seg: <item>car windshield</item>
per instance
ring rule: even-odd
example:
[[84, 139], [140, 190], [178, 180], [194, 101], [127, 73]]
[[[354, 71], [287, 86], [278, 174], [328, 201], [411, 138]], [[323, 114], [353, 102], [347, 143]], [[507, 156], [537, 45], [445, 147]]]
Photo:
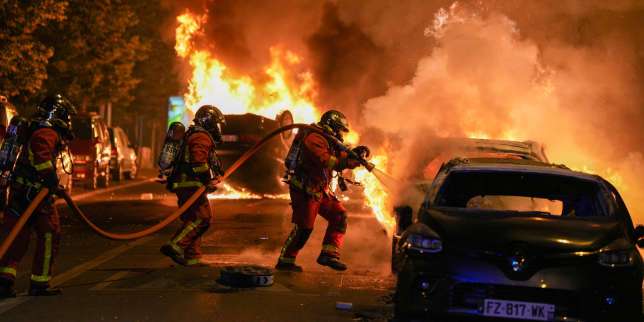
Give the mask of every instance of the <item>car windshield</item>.
[[434, 203], [435, 206], [484, 210], [491, 211], [500, 211], [575, 217], [586, 217], [609, 216], [606, 205], [607, 199], [602, 197], [603, 188], [596, 182], [571, 176], [515, 171], [474, 171], [470, 170], [462, 171], [457, 170], [450, 173], [439, 190]]
[[91, 120], [88, 118], [74, 118], [72, 121], [72, 128], [75, 134], [78, 139], [88, 140], [92, 140], [92, 129]]

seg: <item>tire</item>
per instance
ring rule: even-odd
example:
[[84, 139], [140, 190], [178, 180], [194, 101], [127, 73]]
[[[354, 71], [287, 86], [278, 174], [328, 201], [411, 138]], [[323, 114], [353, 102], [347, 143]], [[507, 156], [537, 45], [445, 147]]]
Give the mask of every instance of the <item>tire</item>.
[[133, 163], [132, 167], [130, 170], [130, 171], [124, 173], [126, 179], [131, 180], [136, 179], [136, 177], [138, 173], [138, 169], [136, 163]]
[[122, 166], [123, 165], [119, 164], [115, 167], [117, 168], [111, 171], [111, 177], [112, 181], [116, 181], [116, 182], [120, 181], [124, 178], [124, 174], [122, 171]]
[[97, 186], [100, 188], [105, 188], [109, 186], [110, 174], [109, 166], [108, 166], [105, 171], [105, 175], [101, 176], [98, 175], [98, 170], [97, 173]]
[[[288, 126], [294, 123], [293, 116], [291, 112], [285, 109], [277, 118], [280, 127]], [[288, 150], [293, 139], [294, 138], [293, 131], [283, 132], [279, 137], [281, 142], [284, 147]]]
[[98, 186], [98, 169], [96, 165], [94, 165], [92, 174], [91, 178], [88, 178], [86, 179], [87, 181], [85, 185], [85, 188], [91, 190], [96, 190]]

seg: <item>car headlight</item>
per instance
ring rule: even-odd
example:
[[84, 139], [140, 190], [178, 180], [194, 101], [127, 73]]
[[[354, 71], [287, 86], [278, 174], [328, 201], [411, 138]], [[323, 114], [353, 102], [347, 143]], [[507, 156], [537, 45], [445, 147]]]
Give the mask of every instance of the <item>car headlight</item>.
[[410, 234], [407, 238], [405, 242], [403, 247], [406, 249], [410, 249], [422, 253], [437, 253], [442, 251], [443, 247], [442, 242], [439, 238], [433, 237], [429, 237], [416, 234]]
[[618, 267], [633, 266], [635, 259], [635, 251], [631, 249], [627, 250], [619, 250], [607, 251], [600, 253], [598, 261], [600, 265], [608, 267]]

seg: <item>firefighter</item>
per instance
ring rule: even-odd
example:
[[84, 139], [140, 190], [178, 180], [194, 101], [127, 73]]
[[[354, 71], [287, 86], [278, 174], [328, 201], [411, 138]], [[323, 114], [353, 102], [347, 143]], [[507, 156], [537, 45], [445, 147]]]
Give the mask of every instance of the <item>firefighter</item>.
[[61, 294], [61, 289], [53, 288], [49, 285], [60, 238], [60, 226], [58, 213], [54, 205], [53, 195], [61, 191], [56, 171], [56, 159], [66, 144], [73, 139], [71, 128], [71, 116], [76, 114], [76, 110], [72, 104], [59, 93], [45, 98], [38, 106], [38, 110], [31, 124], [29, 135], [24, 148], [17, 161], [11, 181], [9, 200], [3, 224], [4, 234], [8, 233], [18, 221], [19, 217], [28, 207], [33, 199], [43, 187], [49, 188], [50, 194], [36, 210], [7, 252], [0, 260], [0, 297], [15, 297], [14, 283], [17, 266], [26, 253], [30, 239], [32, 229], [36, 234], [36, 249], [32, 267], [29, 292], [29, 296], [47, 296]]
[[[360, 165], [359, 161], [346, 152], [339, 149], [337, 144], [321, 133], [331, 136], [342, 142], [344, 133], [348, 133], [348, 123], [345, 116], [341, 112], [334, 110], [329, 110], [323, 114], [319, 123], [311, 125], [319, 130], [307, 130], [299, 132], [294, 140], [287, 161], [287, 170], [291, 173], [288, 181], [291, 200], [293, 228], [284, 245], [277, 263], [276, 269], [280, 270], [302, 272], [301, 266], [295, 264], [295, 260], [298, 253], [304, 246], [312, 232], [316, 216], [319, 214], [329, 222], [324, 238], [321, 252], [317, 260], [318, 264], [330, 267], [335, 270], [346, 270], [347, 266], [341, 261], [339, 252], [347, 226], [347, 217], [345, 208], [329, 189], [334, 170], [339, 173], [345, 169], [353, 169]], [[362, 146], [353, 149], [358, 155], [362, 155], [366, 148]], [[289, 165], [289, 160], [295, 160], [294, 165]]]
[[[208, 192], [214, 191], [221, 175], [223, 175], [220, 163], [215, 152], [215, 145], [222, 142], [221, 126], [226, 123], [223, 113], [216, 107], [209, 105], [204, 105], [196, 112], [193, 124], [186, 132], [182, 146], [176, 158], [174, 169], [168, 180], [168, 185], [171, 191], [175, 192], [178, 198], [179, 207], [183, 205], [199, 188], [205, 185]], [[199, 198], [181, 217], [183, 224], [170, 240], [160, 248], [160, 252], [182, 266], [201, 266], [201, 237], [209, 228], [211, 216], [211, 208], [206, 194], [202, 194]]]

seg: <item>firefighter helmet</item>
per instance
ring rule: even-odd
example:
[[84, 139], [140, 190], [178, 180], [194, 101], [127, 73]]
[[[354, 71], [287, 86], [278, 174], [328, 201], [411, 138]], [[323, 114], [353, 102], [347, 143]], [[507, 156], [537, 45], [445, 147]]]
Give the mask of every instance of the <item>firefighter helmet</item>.
[[41, 101], [37, 108], [36, 117], [47, 126], [51, 126], [56, 130], [67, 140], [73, 139], [71, 117], [77, 114], [76, 109], [73, 104], [62, 95], [60, 94], [55, 94], [46, 97]]
[[218, 143], [222, 141], [222, 124], [225, 124], [225, 118], [223, 113], [216, 107], [212, 105], [204, 105], [199, 108], [195, 114], [194, 124], [201, 127], [210, 133], [215, 141]]
[[335, 110], [329, 110], [322, 115], [319, 125], [324, 128], [335, 136], [342, 141], [343, 137], [343, 133], [349, 132], [349, 125], [347, 119], [344, 114], [339, 111]]

